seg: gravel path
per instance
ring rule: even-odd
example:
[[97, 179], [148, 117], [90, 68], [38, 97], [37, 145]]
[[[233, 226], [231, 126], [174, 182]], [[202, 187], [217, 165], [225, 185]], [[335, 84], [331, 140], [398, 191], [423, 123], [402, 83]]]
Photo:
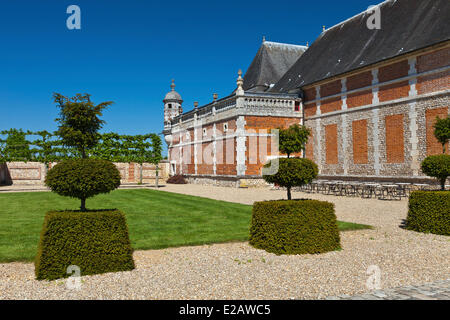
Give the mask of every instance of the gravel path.
[[[377, 266], [381, 273], [381, 289], [423, 284], [450, 278], [450, 237], [416, 233], [398, 228], [406, 216], [407, 201], [386, 201], [293, 193], [296, 198], [305, 197], [335, 202], [338, 219], [376, 226], [375, 230], [362, 230], [341, 233], [343, 250], [320, 255], [278, 256], [251, 247], [246, 243], [232, 243], [134, 252], [137, 269], [127, 272], [82, 277], [81, 290], [67, 289], [65, 279], [51, 282], [34, 280], [33, 264], [21, 263], [0, 264], [0, 299], [324, 299], [331, 296], [356, 295], [371, 291], [365, 285], [370, 276], [367, 272], [369, 266]], [[160, 190], [195, 195], [206, 195], [211, 198], [250, 204], [254, 201], [285, 198], [285, 192], [265, 189], [238, 189], [193, 185], [168, 185]]]

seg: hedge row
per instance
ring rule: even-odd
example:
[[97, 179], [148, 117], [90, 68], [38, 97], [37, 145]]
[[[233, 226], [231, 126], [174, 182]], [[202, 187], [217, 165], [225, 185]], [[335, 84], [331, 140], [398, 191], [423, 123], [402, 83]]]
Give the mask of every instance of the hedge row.
[[332, 203], [314, 200], [293, 200], [291, 201], [274, 201], [256, 202], [253, 207], [252, 221], [250, 231], [250, 244], [255, 247], [276, 254], [316, 254], [340, 249], [340, 239], [336, 216], [334, 212], [334, 206]]
[[450, 191], [414, 191], [409, 198], [409, 209], [406, 224], [406, 228], [414, 231], [444, 235], [450, 235]]
[[132, 256], [132, 251], [126, 221], [124, 214], [116, 210], [102, 211], [80, 212], [76, 211], [56, 212], [48, 212], [45, 217], [35, 264], [35, 273], [38, 280], [46, 279], [51, 280], [70, 276], [67, 272], [67, 268], [71, 265], [77, 265], [81, 270], [81, 275], [88, 275], [112, 272], [132, 270], [135, 266]]

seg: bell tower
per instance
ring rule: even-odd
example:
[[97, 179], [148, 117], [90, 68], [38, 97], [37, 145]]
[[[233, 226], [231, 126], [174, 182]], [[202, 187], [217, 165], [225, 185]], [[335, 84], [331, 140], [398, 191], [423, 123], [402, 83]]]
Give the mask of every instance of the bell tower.
[[163, 101], [164, 105], [164, 121], [165, 123], [172, 120], [175, 117], [182, 113], [182, 105], [183, 101], [180, 95], [180, 94], [175, 91], [175, 84], [173, 78], [172, 80], [171, 87], [171, 91], [167, 93]]

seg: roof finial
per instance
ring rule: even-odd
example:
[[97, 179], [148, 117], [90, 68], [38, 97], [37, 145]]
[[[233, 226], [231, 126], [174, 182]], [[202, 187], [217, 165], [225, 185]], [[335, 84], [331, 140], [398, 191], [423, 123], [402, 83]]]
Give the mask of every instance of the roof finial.
[[242, 77], [242, 71], [240, 68], [238, 72], [237, 86], [236, 95], [244, 95], [244, 91], [243, 87], [244, 81]]
[[218, 98], [218, 94], [217, 93], [213, 93], [213, 102], [216, 102]]
[[264, 34], [263, 37], [262, 42], [264, 43], [266, 40], [266, 38]]
[[175, 87], [174, 79], [172, 79], [171, 87], [172, 91], [174, 91]]
[[307, 40], [306, 47], [309, 47], [309, 41], [308, 42]]
[[198, 101], [194, 101], [194, 109], [197, 110], [198, 109], [198, 105], [199, 105]]
[[323, 32], [327, 31], [326, 30], [326, 26], [324, 24], [323, 26]]

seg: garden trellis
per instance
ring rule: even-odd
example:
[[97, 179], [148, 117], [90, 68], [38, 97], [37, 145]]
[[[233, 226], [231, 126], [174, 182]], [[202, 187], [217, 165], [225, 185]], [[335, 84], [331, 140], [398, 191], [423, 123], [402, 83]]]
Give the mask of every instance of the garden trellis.
[[[5, 130], [0, 132], [0, 162], [11, 162], [20, 161], [27, 162], [32, 161], [44, 163], [47, 169], [49, 163], [59, 161], [70, 158], [77, 158], [82, 157], [75, 148], [64, 146], [60, 137], [55, 132], [41, 131], [35, 132], [18, 129]], [[159, 135], [155, 134], [133, 135], [120, 135], [116, 133], [106, 133], [100, 135], [99, 141], [95, 147], [88, 150], [89, 157], [107, 160], [115, 162], [132, 162], [140, 164], [140, 182], [142, 182], [142, 165], [145, 163], [155, 164], [158, 172], [157, 164], [162, 160], [162, 141]]]

